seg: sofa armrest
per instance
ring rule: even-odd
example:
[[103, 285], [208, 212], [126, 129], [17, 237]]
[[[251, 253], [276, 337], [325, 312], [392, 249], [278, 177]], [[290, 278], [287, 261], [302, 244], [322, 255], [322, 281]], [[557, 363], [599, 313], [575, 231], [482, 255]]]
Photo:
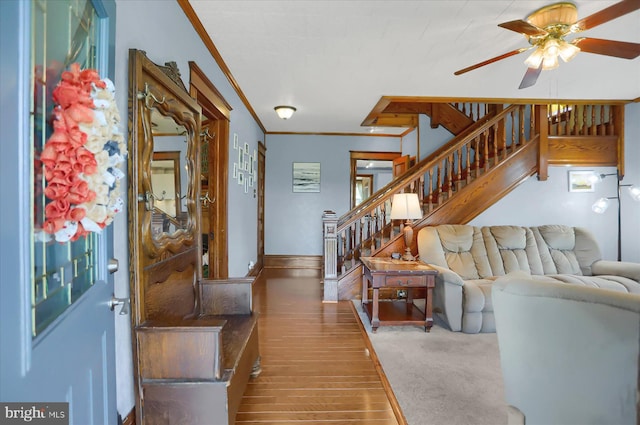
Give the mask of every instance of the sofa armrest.
[[594, 276], [601, 275], [610, 275], [626, 277], [640, 283], [640, 263], [600, 260], [592, 264], [591, 268]]
[[447, 283], [459, 286], [464, 286], [464, 283], [461, 277], [456, 273], [447, 268], [440, 266], [429, 264], [429, 266], [438, 271], [438, 279], [440, 279]]

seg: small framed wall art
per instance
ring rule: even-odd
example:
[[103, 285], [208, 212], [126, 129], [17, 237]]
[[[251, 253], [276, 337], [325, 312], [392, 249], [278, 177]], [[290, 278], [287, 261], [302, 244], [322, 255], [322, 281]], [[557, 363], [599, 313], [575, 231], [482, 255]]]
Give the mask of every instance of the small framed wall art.
[[595, 183], [593, 179], [594, 175], [594, 171], [568, 171], [569, 187], [569, 192], [594, 192]]
[[320, 181], [321, 175], [319, 162], [293, 162], [293, 192], [306, 193], [313, 193], [320, 192]]

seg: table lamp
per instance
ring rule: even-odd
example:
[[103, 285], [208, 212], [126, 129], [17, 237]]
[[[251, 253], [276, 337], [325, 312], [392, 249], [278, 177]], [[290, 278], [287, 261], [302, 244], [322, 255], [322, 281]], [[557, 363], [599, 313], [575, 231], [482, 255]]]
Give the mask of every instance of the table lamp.
[[405, 244], [405, 252], [401, 259], [408, 261], [412, 261], [416, 259], [411, 252], [411, 246], [413, 239], [413, 235], [412, 220], [422, 218], [422, 212], [419, 199], [417, 193], [402, 193], [393, 195], [390, 218], [393, 220], [401, 219], [402, 220], [406, 220], [403, 231]]

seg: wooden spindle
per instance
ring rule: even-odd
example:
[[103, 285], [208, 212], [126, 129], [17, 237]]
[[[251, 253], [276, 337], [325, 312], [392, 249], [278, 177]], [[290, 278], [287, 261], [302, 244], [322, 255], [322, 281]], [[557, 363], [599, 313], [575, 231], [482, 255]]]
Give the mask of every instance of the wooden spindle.
[[462, 148], [459, 148], [456, 152], [457, 156], [456, 167], [456, 190], [460, 190], [461, 189], [462, 179], [462, 159], [463, 153]]
[[471, 180], [471, 167], [470, 163], [471, 153], [471, 144], [467, 143], [465, 147], [466, 149], [465, 170], [466, 176], [466, 183], [468, 184]]
[[489, 129], [490, 134], [490, 138], [492, 145], [493, 151], [494, 165], [496, 165], [500, 162], [498, 146], [497, 139], [497, 127], [498, 126], [494, 125]]
[[511, 111], [509, 115], [511, 120], [511, 141], [512, 149], [514, 149], [518, 146], [518, 142], [516, 138], [516, 134], [515, 115], [515, 111]]
[[433, 193], [433, 168], [428, 169], [428, 183], [427, 181], [428, 187], [428, 193], [429, 211], [430, 213], [433, 209], [433, 203], [434, 205], [433, 198], [434, 194]]
[[346, 271], [347, 250], [346, 239], [346, 230], [343, 230], [340, 234], [340, 242], [341, 240], [340, 246], [342, 247], [341, 258], [341, 273], [345, 273]]
[[483, 166], [485, 173], [489, 168], [489, 157], [488, 136], [488, 130], [485, 130], [482, 135], [484, 140], [483, 147], [483, 154], [484, 168]]
[[532, 138], [535, 133], [536, 126], [536, 122], [537, 114], [535, 113], [535, 109], [534, 105], [530, 105], [529, 107], [530, 123], [530, 130], [529, 128], [530, 134], [530, 138]]
[[523, 145], [525, 141], [525, 113], [524, 106], [520, 105], [518, 109], [519, 113], [519, 118], [518, 127], [520, 131], [519, 140], [519, 145]]
[[608, 135], [615, 135], [615, 123], [613, 115], [613, 112], [614, 108], [621, 108], [617, 106], [610, 105], [608, 109], [609, 109], [609, 118], [608, 123], [609, 121], [608, 131], [609, 131]]
[[453, 168], [452, 170], [453, 165], [452, 162], [453, 158], [451, 154], [448, 158], [447, 163], [447, 199], [450, 199], [452, 195], [453, 191], [453, 180], [452, 176]]

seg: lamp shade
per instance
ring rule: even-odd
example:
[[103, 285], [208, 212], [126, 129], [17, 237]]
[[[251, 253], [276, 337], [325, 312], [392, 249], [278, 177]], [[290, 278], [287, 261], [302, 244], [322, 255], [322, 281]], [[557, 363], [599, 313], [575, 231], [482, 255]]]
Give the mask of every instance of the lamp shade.
[[592, 210], [596, 213], [601, 214], [605, 212], [608, 208], [610, 203], [610, 200], [606, 198], [599, 198], [592, 206]]
[[422, 218], [422, 212], [419, 200], [418, 195], [414, 193], [403, 193], [399, 194], [394, 194], [392, 201], [392, 205], [390, 219], [417, 219]]
[[636, 185], [631, 185], [633, 186], [629, 186], [628, 189], [630, 195], [634, 201], [640, 201], [640, 186]]
[[296, 108], [291, 106], [281, 105], [280, 106], [276, 106], [274, 109], [280, 118], [285, 120], [291, 118], [291, 117], [296, 110]]

